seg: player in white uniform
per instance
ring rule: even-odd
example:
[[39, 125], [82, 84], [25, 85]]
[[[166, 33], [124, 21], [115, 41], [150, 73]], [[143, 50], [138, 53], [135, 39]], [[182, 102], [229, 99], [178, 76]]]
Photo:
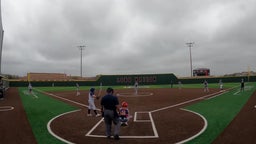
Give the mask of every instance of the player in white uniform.
[[205, 80], [203, 84], [204, 84], [204, 92], [209, 92], [208, 84], [209, 83]]
[[96, 110], [96, 106], [95, 105], [94, 100], [96, 97], [95, 93], [94, 95], [95, 89], [96, 88], [91, 88], [88, 96], [88, 104], [89, 104], [88, 108], [88, 112], [87, 116], [92, 116], [91, 111], [92, 109], [94, 112], [96, 117], [102, 116], [100, 115], [102, 114], [98, 114]]
[[79, 89], [79, 85], [80, 84], [76, 83], [76, 96], [79, 96], [80, 94]]
[[136, 96], [137, 95], [138, 89], [138, 81], [136, 79], [134, 86]]
[[220, 90], [223, 90], [223, 83], [221, 79], [219, 81]]
[[29, 83], [28, 88], [29, 93], [31, 94], [32, 92], [32, 88], [33, 90], [31, 83]]
[[182, 84], [180, 80], [178, 83], [179, 90], [180, 89], [182, 88]]

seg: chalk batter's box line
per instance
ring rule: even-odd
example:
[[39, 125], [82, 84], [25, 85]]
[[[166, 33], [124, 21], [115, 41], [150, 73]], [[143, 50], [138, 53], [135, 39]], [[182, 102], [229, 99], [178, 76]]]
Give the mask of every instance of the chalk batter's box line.
[[[150, 113], [149, 112], [135, 112], [134, 117], [134, 122], [152, 122], [151, 119], [149, 120], [141, 120], [137, 119], [137, 117], [138, 113], [142, 113], [145, 114], [146, 113], [150, 115]], [[150, 116], [148, 117], [150, 118]]]
[[[157, 132], [154, 121], [153, 120], [151, 112], [135, 112], [134, 118], [134, 122], [150, 122], [152, 126], [152, 129], [154, 133], [154, 135], [144, 136], [119, 136], [122, 138], [134, 138], [132, 139], [137, 138], [159, 138], [158, 132]], [[91, 133], [105, 120], [102, 118], [86, 135], [85, 133], [85, 136], [92, 137], [107, 137], [104, 135], [92, 135]], [[137, 120], [137, 114], [140, 113], [146, 113], [149, 115], [149, 119], [151, 120]]]

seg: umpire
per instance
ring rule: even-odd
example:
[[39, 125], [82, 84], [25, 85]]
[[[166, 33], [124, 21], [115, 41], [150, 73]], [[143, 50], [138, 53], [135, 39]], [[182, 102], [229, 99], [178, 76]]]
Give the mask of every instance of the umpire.
[[106, 92], [108, 93], [101, 99], [101, 106], [102, 114], [104, 118], [106, 129], [106, 134], [107, 138], [111, 138], [111, 131], [112, 121], [114, 125], [114, 139], [118, 140], [120, 139], [119, 136], [120, 125], [118, 112], [119, 108], [118, 106], [119, 104], [118, 98], [117, 97], [113, 95], [114, 91], [112, 88], [108, 88]]

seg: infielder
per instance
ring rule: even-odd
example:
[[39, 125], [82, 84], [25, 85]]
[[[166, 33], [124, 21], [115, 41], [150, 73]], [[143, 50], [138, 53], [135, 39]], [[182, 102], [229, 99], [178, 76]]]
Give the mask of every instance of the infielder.
[[240, 91], [244, 91], [244, 79], [242, 77], [241, 81], [241, 85], [240, 88], [241, 86]]
[[209, 83], [205, 80], [203, 84], [204, 84], [204, 92], [209, 92], [208, 84]]
[[138, 81], [136, 79], [134, 86], [136, 96], [137, 95], [138, 89]]
[[80, 94], [79, 89], [79, 85], [80, 84], [76, 83], [76, 95], [79, 96]]

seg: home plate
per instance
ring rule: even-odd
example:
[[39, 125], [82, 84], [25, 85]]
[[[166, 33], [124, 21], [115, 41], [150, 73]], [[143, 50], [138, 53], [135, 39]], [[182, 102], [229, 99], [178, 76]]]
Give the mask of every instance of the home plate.
[[253, 107], [256, 108], [256, 105]]

